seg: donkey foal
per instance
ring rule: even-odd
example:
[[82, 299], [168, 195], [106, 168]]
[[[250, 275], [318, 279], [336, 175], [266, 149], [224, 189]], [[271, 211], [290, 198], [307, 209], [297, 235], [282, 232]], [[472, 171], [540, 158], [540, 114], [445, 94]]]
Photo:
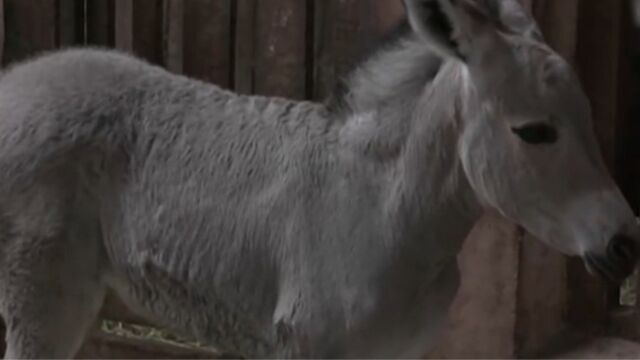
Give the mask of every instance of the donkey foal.
[[227, 351], [258, 357], [419, 357], [427, 352], [439, 332], [459, 283], [456, 256], [466, 235], [485, 208], [495, 209], [563, 253], [582, 256], [591, 269], [618, 282], [635, 267], [639, 232], [630, 209], [604, 167], [591, 126], [589, 103], [570, 67], [545, 44], [534, 22], [516, 0], [405, 0], [411, 31], [369, 58], [345, 79], [345, 91], [326, 104], [237, 95], [211, 85], [172, 74], [127, 55], [98, 49], [67, 50], [37, 57], [6, 70], [0, 79], [0, 311], [7, 324], [7, 358], [72, 357], [95, 320], [108, 288], [116, 291], [133, 310], [148, 318]]

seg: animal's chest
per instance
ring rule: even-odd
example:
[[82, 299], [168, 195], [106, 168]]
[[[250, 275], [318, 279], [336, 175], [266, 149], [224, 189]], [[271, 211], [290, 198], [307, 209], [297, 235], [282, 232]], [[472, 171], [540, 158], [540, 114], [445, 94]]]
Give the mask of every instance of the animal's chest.
[[356, 340], [350, 344], [347, 353], [351, 355], [377, 357], [409, 357], [416, 358], [425, 356], [442, 329], [447, 317], [449, 307], [459, 286], [459, 277], [456, 260], [453, 260], [449, 265], [445, 266], [431, 282], [421, 284], [412, 291], [405, 290], [405, 294], [397, 294], [394, 298], [394, 303], [387, 303], [385, 308], [380, 308], [370, 314], [369, 324], [353, 335]]
[[310, 311], [300, 314], [290, 322], [292, 334], [288, 347], [296, 350], [285, 355], [321, 357], [396, 358], [400, 356], [416, 358], [424, 356], [432, 346], [443, 327], [451, 303], [459, 285], [459, 278], [456, 261], [452, 260], [428, 281], [423, 282], [411, 287], [406, 284], [398, 284], [382, 292], [374, 291], [358, 293], [358, 297], [346, 296], [319, 304], [311, 308], [297, 308]]

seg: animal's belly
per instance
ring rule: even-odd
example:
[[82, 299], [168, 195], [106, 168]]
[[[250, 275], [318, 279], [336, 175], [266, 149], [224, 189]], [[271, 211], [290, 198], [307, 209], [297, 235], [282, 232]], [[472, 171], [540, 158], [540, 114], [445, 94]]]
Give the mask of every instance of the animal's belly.
[[175, 281], [164, 274], [158, 273], [152, 269], [148, 269], [142, 274], [133, 274], [113, 280], [110, 285], [133, 311], [159, 325], [167, 327], [190, 339], [197, 340], [215, 347], [224, 352], [262, 357], [275, 353], [275, 337], [268, 312], [256, 314], [242, 308], [243, 298], [235, 298], [233, 303], [225, 294], [219, 295], [217, 291], [208, 291], [199, 286], [194, 287], [184, 283]]
[[379, 320], [373, 319], [368, 328], [360, 334], [352, 334], [350, 343], [347, 347], [347, 356], [351, 357], [382, 358], [420, 358], [425, 356], [434, 346], [442, 334], [448, 315], [448, 311], [459, 286], [459, 275], [457, 261], [452, 261], [422, 293], [412, 304], [408, 304], [403, 308], [399, 305], [397, 309], [393, 309], [390, 314], [380, 314]]

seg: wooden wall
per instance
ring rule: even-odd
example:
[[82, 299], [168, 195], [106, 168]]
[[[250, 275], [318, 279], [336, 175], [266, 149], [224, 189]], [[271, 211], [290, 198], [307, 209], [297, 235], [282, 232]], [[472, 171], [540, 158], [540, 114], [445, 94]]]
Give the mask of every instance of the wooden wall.
[[[323, 99], [330, 93], [337, 80], [367, 48], [396, 24], [404, 14], [400, 0], [0, 0], [0, 56], [4, 66], [43, 50], [83, 44], [113, 47], [133, 52], [172, 71], [199, 78], [242, 93], [284, 96], [299, 99]], [[579, 261], [568, 259], [548, 249], [517, 227], [490, 213], [478, 225], [470, 237], [460, 258], [463, 271], [463, 285], [452, 312], [450, 328], [436, 354], [443, 357], [506, 357], [535, 354], [576, 324], [583, 328], [598, 328], [607, 323], [609, 311], [615, 306], [615, 288], [587, 275]], [[593, 104], [596, 129], [609, 166], [636, 205], [640, 199], [635, 184], [640, 184], [640, 170], [630, 170], [640, 149], [633, 141], [640, 133], [640, 128], [631, 119], [633, 88], [629, 59], [627, 13], [624, 0], [523, 0], [532, 8], [550, 44], [575, 65]]]

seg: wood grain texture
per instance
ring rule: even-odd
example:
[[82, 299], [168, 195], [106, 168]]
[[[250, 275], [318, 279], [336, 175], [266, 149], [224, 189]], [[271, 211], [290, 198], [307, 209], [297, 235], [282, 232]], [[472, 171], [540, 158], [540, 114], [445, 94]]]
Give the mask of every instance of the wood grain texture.
[[568, 61], [575, 65], [576, 49], [578, 38], [578, 12], [580, 0], [565, 0], [561, 1], [549, 0], [528, 0], [531, 4], [535, 18], [538, 22], [547, 42], [562, 56]]
[[133, 41], [134, 35], [134, 13], [133, 9], [134, 5], [134, 0], [114, 0], [114, 47], [122, 51], [133, 52], [134, 50], [134, 45]]
[[27, 57], [45, 50], [53, 49], [57, 46], [56, 29], [57, 17], [57, 3], [53, 0], [5, 0], [4, 6], [5, 32], [5, 43], [4, 64], [21, 60]]
[[[596, 0], [581, 0], [579, 5], [578, 28], [579, 35], [576, 47], [576, 61], [579, 75], [585, 90], [591, 102], [594, 127], [607, 165], [613, 174], [615, 168], [616, 131], [619, 117], [619, 65], [621, 53], [621, 22], [623, 11], [623, 2], [619, 0], [604, 2]], [[576, 258], [569, 261], [568, 275], [569, 289], [569, 317], [573, 322], [583, 326], [600, 327], [608, 318], [610, 309], [618, 303], [611, 295], [616, 286], [587, 273], [582, 262]]]
[[115, 8], [114, 0], [86, 0], [86, 33], [85, 38], [87, 44], [111, 47], [115, 46], [114, 14]]
[[316, 100], [325, 99], [335, 88], [341, 77], [345, 76], [349, 71], [376, 43], [394, 25], [399, 22], [403, 15], [402, 2], [390, 0], [381, 0], [374, 3], [367, 0], [322, 0], [314, 2], [314, 31], [315, 37], [314, 56], [315, 60], [313, 96]]
[[257, 7], [255, 11], [256, 16], [255, 23], [255, 71], [254, 93], [258, 94], [301, 99], [305, 97], [306, 88], [307, 2], [298, 0], [260, 0], [255, 3]]
[[234, 90], [243, 94], [253, 94], [255, 86], [255, 51], [255, 41], [256, 33], [255, 29], [256, 21], [256, 4], [258, 0], [236, 0], [236, 18], [234, 32], [235, 36], [234, 47]]
[[5, 15], [4, 6], [5, 8], [4, 1], [6, 0], [0, 0], [0, 64], [4, 63], [3, 62], [5, 49], [5, 37], [6, 33], [5, 28]]
[[164, 65], [164, 51], [163, 46], [164, 42], [163, 13], [163, 2], [159, 0], [115, 0], [115, 46], [122, 50], [131, 52], [155, 64]]
[[[634, 24], [631, 12], [623, 9], [621, 49], [619, 78], [620, 86], [619, 98], [620, 102], [616, 139], [616, 160], [615, 173], [624, 194], [630, 202], [636, 214], [640, 214], [640, 166], [632, 165], [640, 163], [640, 120], [640, 101], [640, 51], [640, 28]], [[640, 289], [640, 283], [637, 288]]]
[[165, 67], [169, 70], [175, 73], [182, 73], [184, 70], [184, 8], [185, 1], [181, 0], [164, 0], [164, 57]]
[[228, 89], [232, 84], [232, 56], [231, 51], [233, 42], [231, 21], [232, 17], [232, 4], [230, 0], [190, 0], [184, 2], [184, 15], [186, 20], [184, 24], [184, 45], [183, 54], [184, 74], [211, 82]]
[[57, 46], [61, 48], [85, 44], [85, 0], [57, 0], [58, 9], [56, 22]]

